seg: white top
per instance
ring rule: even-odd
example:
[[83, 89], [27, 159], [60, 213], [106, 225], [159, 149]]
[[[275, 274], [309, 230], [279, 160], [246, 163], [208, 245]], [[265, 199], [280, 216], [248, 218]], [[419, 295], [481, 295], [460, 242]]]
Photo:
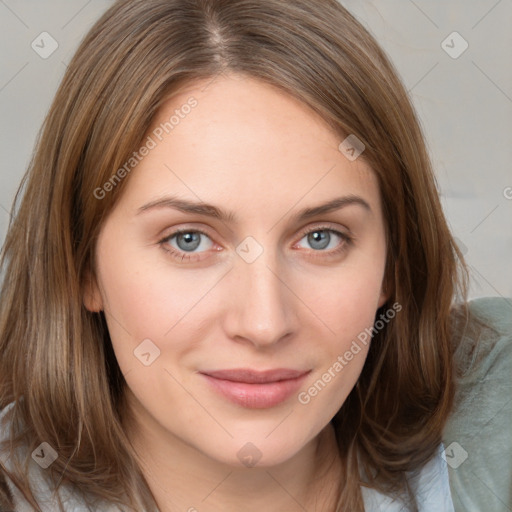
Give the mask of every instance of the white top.
[[[447, 464], [443, 458], [444, 447], [442, 443], [438, 449], [435, 456], [426, 464], [423, 467], [416, 477], [409, 476], [408, 480], [417, 502], [418, 512], [454, 512], [450, 489]], [[393, 499], [373, 489], [362, 487], [363, 498], [366, 512], [407, 512], [407, 507], [403, 503]]]

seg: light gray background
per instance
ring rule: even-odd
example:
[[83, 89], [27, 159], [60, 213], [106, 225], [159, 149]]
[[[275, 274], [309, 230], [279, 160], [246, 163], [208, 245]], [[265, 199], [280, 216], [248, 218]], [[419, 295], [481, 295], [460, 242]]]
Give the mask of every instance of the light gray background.
[[[466, 256], [472, 273], [471, 297], [496, 295], [512, 297], [512, 33], [512, 0], [458, 0], [440, 1], [414, 0], [342, 0], [343, 4], [373, 33], [396, 65], [420, 116], [442, 194], [442, 200], [451, 228]], [[2, 168], [0, 174], [0, 244], [5, 237], [12, 200], [29, 160], [37, 134], [66, 66], [81, 39], [95, 21], [113, 2], [105, 0], [0, 0], [1, 53], [0, 88]], [[60, 45], [52, 55], [43, 60], [30, 45], [43, 32], [48, 32]], [[464, 39], [468, 44], [467, 50], [455, 59], [442, 48], [449, 46], [451, 54], [460, 53]], [[455, 30], [463, 39], [449, 37]]]

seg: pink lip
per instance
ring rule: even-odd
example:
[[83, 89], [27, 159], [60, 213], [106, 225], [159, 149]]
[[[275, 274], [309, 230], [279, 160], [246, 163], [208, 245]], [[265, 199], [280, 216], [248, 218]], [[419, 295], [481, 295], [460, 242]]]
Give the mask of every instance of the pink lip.
[[234, 369], [230, 370], [200, 372], [215, 390], [233, 402], [244, 407], [258, 409], [271, 408], [285, 401], [298, 390], [303, 381], [310, 371], [300, 371], [288, 369], [279, 369], [264, 371], [256, 371], [249, 369]]

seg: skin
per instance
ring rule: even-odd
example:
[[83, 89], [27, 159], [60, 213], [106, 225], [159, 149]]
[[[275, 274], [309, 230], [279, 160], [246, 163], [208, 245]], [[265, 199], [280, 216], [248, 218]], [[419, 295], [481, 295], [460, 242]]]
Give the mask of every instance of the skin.
[[[383, 284], [386, 248], [385, 231], [377, 179], [362, 157], [350, 162], [338, 149], [341, 140], [316, 113], [294, 98], [253, 78], [233, 74], [220, 76], [213, 83], [193, 82], [162, 106], [151, 129], [160, 125], [193, 96], [199, 103], [131, 172], [122, 195], [103, 225], [97, 244], [95, 278], [83, 297], [89, 311], [105, 311], [114, 350], [128, 387], [127, 431], [140, 456], [142, 468], [161, 511], [295, 511], [332, 510], [334, 493], [342, 480], [331, 421], [358, 380], [370, 345], [365, 346], [307, 405], [299, 402], [297, 394], [275, 407], [254, 410], [230, 402], [212, 390], [199, 371], [239, 368], [312, 370], [299, 391], [307, 390], [346, 352], [359, 333], [372, 326], [376, 311], [387, 299]], [[143, 205], [170, 195], [208, 203], [237, 214], [238, 224], [164, 207], [138, 212]], [[348, 194], [363, 198], [371, 209], [355, 204], [299, 222], [293, 218], [298, 211]], [[178, 228], [205, 230], [200, 246], [188, 252], [186, 243], [175, 238], [161, 242]], [[133, 353], [144, 339], [151, 339], [161, 354], [147, 367]], [[264, 250], [251, 264], [238, 255], [237, 247], [250, 235]], [[303, 231], [324, 227], [353, 237], [350, 243], [330, 231], [330, 242], [325, 249]], [[245, 467], [236, 454], [250, 441], [262, 456], [254, 467]], [[174, 257], [164, 248], [174, 248], [181, 256]], [[183, 254], [196, 259], [182, 261]]]

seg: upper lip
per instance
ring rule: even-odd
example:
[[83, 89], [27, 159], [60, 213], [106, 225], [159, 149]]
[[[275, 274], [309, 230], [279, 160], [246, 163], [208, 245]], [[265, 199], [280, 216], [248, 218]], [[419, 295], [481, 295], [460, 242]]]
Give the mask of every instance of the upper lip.
[[240, 369], [233, 369], [214, 371], [206, 371], [201, 373], [214, 378], [236, 382], [253, 384], [256, 383], [269, 383], [278, 381], [295, 379], [309, 373], [309, 371], [289, 369], [282, 368], [260, 371], [242, 368]]

